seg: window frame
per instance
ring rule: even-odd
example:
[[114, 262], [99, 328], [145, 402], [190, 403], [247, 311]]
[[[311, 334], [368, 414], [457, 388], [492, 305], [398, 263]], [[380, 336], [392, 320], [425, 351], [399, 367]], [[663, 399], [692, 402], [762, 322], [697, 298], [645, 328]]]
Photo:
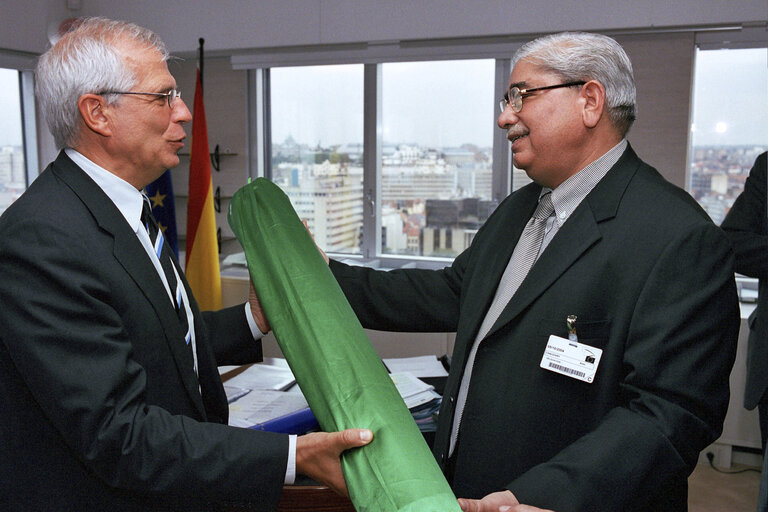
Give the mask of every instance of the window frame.
[[39, 174], [37, 125], [36, 108], [34, 92], [34, 72], [30, 70], [20, 70], [20, 90], [22, 126], [22, 141], [25, 158], [26, 177], [27, 181], [26, 186], [29, 187], [30, 185]]
[[[707, 31], [697, 32], [694, 43], [694, 52], [698, 51], [747, 49], [768, 48], [768, 35], [763, 27], [742, 27], [741, 30], [725, 32], [719, 31]], [[740, 301], [751, 303], [754, 299], [744, 300], [745, 294], [754, 293], [758, 285], [758, 279], [735, 273], [735, 277]], [[692, 176], [694, 149], [692, 134], [689, 130], [689, 137], [686, 161], [686, 191], [693, 195]], [[692, 93], [689, 123], [690, 127], [692, 123], [694, 114], [694, 99]], [[691, 91], [695, 89], [695, 72], [691, 78]], [[694, 55], [694, 66], [696, 66], [696, 59]]]
[[[694, 46], [693, 67], [697, 65], [696, 58], [700, 52], [719, 50], [764, 49], [768, 50], [768, 35], [763, 27], [743, 27], [737, 31], [700, 31], [695, 34]], [[686, 160], [685, 189], [689, 194], [694, 195], [693, 175], [695, 147], [693, 141], [693, 133], [689, 128]], [[696, 99], [694, 95], [696, 74], [694, 71], [691, 77], [691, 105], [689, 111], [689, 118], [688, 127], [692, 126], [694, 121], [694, 108]], [[768, 148], [768, 142], [765, 147]]]
[[26, 69], [29, 65], [27, 60], [16, 55], [7, 55], [0, 53], [0, 67], [4, 69], [18, 72], [19, 102], [22, 143], [22, 152], [24, 156], [25, 189], [29, 187], [39, 173], [38, 158], [38, 134], [37, 129], [36, 106], [34, 92], [34, 72], [30, 69]]
[[[462, 43], [407, 42], [307, 48], [290, 52], [279, 49], [255, 55], [240, 55], [231, 57], [233, 68], [247, 70], [249, 116], [248, 121], [248, 176], [272, 179], [270, 123], [270, 68], [287, 66], [310, 66], [340, 64], [364, 64], [363, 150], [363, 235], [359, 254], [329, 253], [331, 257], [359, 260], [367, 265], [386, 268], [398, 268], [406, 265], [427, 268], [441, 268], [452, 262], [454, 258], [387, 254], [382, 252], [381, 218], [378, 214], [381, 201], [382, 147], [382, 64], [393, 62], [410, 62], [448, 60], [494, 59], [494, 97], [487, 100], [493, 104], [493, 116], [487, 122], [496, 123], [496, 104], [506, 90], [511, 68], [511, 57], [522, 44], [503, 38], [499, 40], [480, 41], [474, 44]], [[492, 144], [492, 199], [499, 204], [511, 191], [511, 158], [508, 141], [503, 130], [494, 130]]]

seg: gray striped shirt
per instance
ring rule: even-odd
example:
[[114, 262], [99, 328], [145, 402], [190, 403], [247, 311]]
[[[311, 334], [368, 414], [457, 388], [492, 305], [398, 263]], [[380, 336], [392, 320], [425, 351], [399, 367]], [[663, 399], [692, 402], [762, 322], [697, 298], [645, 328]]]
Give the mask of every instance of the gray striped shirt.
[[624, 152], [628, 144], [625, 138], [599, 158], [568, 178], [554, 190], [547, 188], [542, 189], [541, 195], [551, 191], [551, 197], [554, 208], [554, 215], [549, 218], [545, 230], [545, 234], [539, 254], [541, 254], [553, 238], [559, 229], [588, 194], [616, 163]]

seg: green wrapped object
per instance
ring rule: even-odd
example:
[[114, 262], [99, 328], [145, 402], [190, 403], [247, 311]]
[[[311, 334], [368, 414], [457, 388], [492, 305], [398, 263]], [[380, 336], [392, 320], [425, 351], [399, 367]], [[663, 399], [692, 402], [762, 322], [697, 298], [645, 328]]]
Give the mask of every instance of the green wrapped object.
[[278, 342], [311, 408], [323, 430], [331, 432], [351, 428], [370, 428], [374, 433], [374, 440], [367, 446], [343, 453], [342, 464], [351, 499], [357, 511], [376, 511], [431, 512], [460, 511], [457, 501], [413, 419], [332, 274], [284, 193], [269, 180], [258, 178], [236, 192], [231, 200], [228, 218], [230, 226], [244, 249], [250, 275]]

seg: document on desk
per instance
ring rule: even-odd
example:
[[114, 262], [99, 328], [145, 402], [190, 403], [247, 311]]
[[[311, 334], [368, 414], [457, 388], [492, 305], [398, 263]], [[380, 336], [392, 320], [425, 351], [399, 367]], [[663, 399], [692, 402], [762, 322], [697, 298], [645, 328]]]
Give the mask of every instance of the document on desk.
[[391, 373], [402, 372], [408, 372], [418, 377], [443, 377], [449, 375], [441, 363], [435, 355], [422, 356], [402, 358], [386, 358], [382, 360]]
[[302, 394], [271, 390], [254, 390], [229, 404], [229, 425], [246, 428], [308, 408], [308, 403]]
[[294, 376], [290, 369], [286, 366], [258, 363], [252, 365], [241, 373], [231, 378], [226, 381], [226, 386], [234, 388], [255, 389], [264, 389], [280, 391], [286, 390], [294, 385], [296, 381]]
[[389, 375], [408, 408], [411, 409], [440, 397], [434, 390], [434, 387], [420, 380], [412, 374], [408, 372], [396, 372]]

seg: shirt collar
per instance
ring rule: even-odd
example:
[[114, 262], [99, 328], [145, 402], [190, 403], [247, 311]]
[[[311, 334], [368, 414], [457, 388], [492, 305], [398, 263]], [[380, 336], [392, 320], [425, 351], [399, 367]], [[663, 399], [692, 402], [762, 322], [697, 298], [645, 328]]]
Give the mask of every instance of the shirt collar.
[[555, 189], [543, 188], [540, 196], [548, 192], [553, 192], [551, 197], [555, 212], [555, 216], [558, 227], [562, 225], [588, 194], [616, 163], [624, 152], [628, 144], [625, 138], [600, 157], [567, 179]]
[[133, 186], [109, 171], [96, 164], [72, 148], [66, 148], [65, 151], [68, 157], [84, 171], [103, 191], [112, 201], [135, 232], [138, 230], [143, 206], [143, 194]]

